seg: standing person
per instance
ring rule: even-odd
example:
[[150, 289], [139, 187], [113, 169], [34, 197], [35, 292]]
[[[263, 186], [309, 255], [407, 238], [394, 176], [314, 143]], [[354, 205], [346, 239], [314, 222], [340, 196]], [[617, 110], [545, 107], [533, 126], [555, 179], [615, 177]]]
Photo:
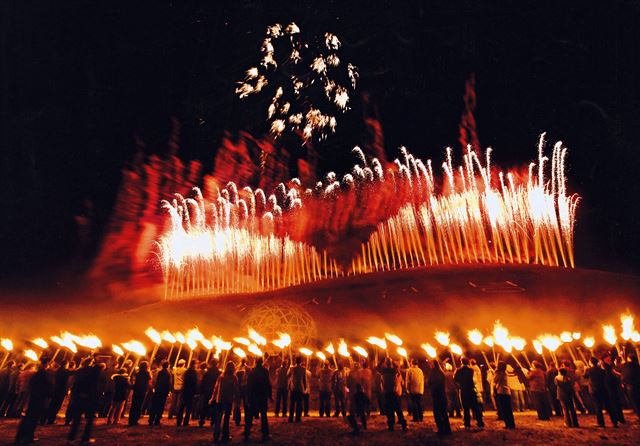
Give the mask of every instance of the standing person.
[[306, 386], [303, 393], [303, 416], [308, 418], [309, 414], [310, 395], [311, 389], [311, 382], [312, 374], [308, 367], [306, 370]]
[[601, 427], [605, 427], [605, 423], [603, 413], [603, 409], [606, 409], [613, 425], [617, 427], [618, 423], [617, 414], [611, 410], [607, 391], [606, 382], [605, 370], [599, 366], [599, 360], [595, 357], [591, 357], [591, 362], [592, 366], [586, 370], [584, 376], [588, 383], [589, 390], [593, 404], [598, 426]]
[[622, 380], [633, 408], [637, 416], [640, 418], [640, 366], [638, 362], [638, 358], [634, 355], [629, 355], [626, 363], [622, 367]]
[[499, 361], [493, 380], [494, 392], [497, 405], [499, 406], [501, 415], [507, 429], [515, 429], [515, 423], [512, 404], [511, 393], [511, 388], [509, 385], [509, 380], [507, 370], [507, 364], [503, 361]]
[[20, 371], [16, 362], [10, 359], [5, 369], [7, 375], [6, 394], [0, 408], [0, 417], [8, 417], [12, 416], [11, 411], [17, 398], [17, 384]]
[[268, 370], [263, 365], [263, 358], [258, 358], [253, 369], [248, 373], [246, 390], [247, 404], [245, 415], [245, 425], [244, 436], [245, 440], [249, 440], [252, 424], [254, 418], [260, 417], [261, 421], [262, 442], [269, 440], [269, 431], [267, 415], [268, 405], [268, 401], [272, 399], [272, 389]]
[[94, 362], [93, 358], [89, 357], [83, 360], [80, 367], [75, 374], [70, 403], [72, 405], [71, 416], [71, 427], [67, 438], [69, 442], [73, 442], [77, 434], [83, 414], [85, 419], [85, 426], [81, 441], [87, 444], [91, 439], [91, 433], [97, 408], [98, 396], [98, 384], [100, 369]]
[[148, 364], [146, 361], [142, 361], [139, 365], [139, 370], [132, 376], [132, 395], [128, 423], [129, 426], [137, 426], [142, 413], [142, 405], [146, 396], [151, 380], [151, 376], [148, 370]]
[[239, 404], [235, 406], [233, 414], [236, 426], [240, 426], [242, 419], [242, 410], [244, 409], [246, 418], [246, 389], [248, 369], [247, 362], [247, 358], [242, 358], [239, 366], [236, 370], [236, 376], [238, 380], [240, 388], [240, 397], [242, 405]]
[[384, 408], [384, 396], [382, 392], [382, 376], [380, 372], [381, 365], [377, 364], [373, 371], [373, 380], [372, 391], [374, 395], [374, 399], [378, 407], [379, 415], [384, 416], [385, 415]]
[[183, 387], [181, 395], [182, 400], [180, 404], [176, 419], [177, 421], [177, 426], [181, 426], [188, 427], [193, 408], [194, 399], [195, 399], [198, 387], [198, 374], [195, 361], [191, 361], [183, 377]]
[[444, 372], [441, 367], [439, 362], [436, 360], [431, 362], [431, 371], [427, 383], [431, 393], [433, 404], [433, 413], [437, 429], [437, 433], [440, 435], [446, 435], [451, 434], [450, 424], [447, 411], [446, 378]]
[[216, 403], [216, 419], [214, 425], [214, 441], [217, 445], [222, 439], [222, 442], [228, 442], [231, 438], [229, 435], [229, 425], [232, 409], [234, 404], [238, 404], [240, 399], [240, 392], [239, 383], [235, 373], [235, 367], [234, 363], [230, 361], [226, 365], [224, 373], [219, 377], [215, 385], [211, 403]]
[[68, 392], [68, 388], [69, 378], [72, 372], [68, 369], [68, 361], [63, 361], [55, 372], [53, 379], [54, 381], [51, 402], [48, 409], [47, 424], [54, 424], [56, 420], [65, 398]]
[[412, 419], [415, 422], [419, 422], [423, 421], [423, 415], [422, 398], [424, 391], [424, 374], [418, 366], [418, 360], [413, 359], [407, 373], [407, 380], [406, 387], [411, 399]]
[[360, 383], [362, 384], [363, 390], [370, 402], [367, 408], [368, 411], [366, 416], [370, 416], [371, 404], [372, 393], [373, 379], [373, 374], [371, 370], [367, 361], [365, 360], [362, 365], [362, 368], [360, 372]]
[[454, 381], [454, 377], [453, 368], [451, 364], [447, 362], [445, 365], [445, 369], [446, 389], [448, 401], [449, 415], [448, 413], [449, 418], [454, 418], [452, 417], [461, 418], [461, 413], [460, 400], [459, 391]]
[[121, 368], [114, 374], [110, 378], [113, 384], [113, 390], [112, 403], [107, 418], [107, 424], [118, 424], [124, 410], [124, 406], [129, 394], [129, 376], [125, 368]]
[[[276, 390], [275, 415], [277, 418], [281, 412], [282, 416], [286, 416], [287, 412], [288, 390], [288, 371], [289, 367], [287, 361], [282, 361], [281, 365], [276, 371]], [[282, 412], [279, 410], [282, 409]]]
[[534, 360], [532, 364], [532, 368], [526, 377], [529, 387], [529, 391], [535, 408], [537, 412], [538, 419], [546, 421], [550, 420], [551, 414], [551, 408], [549, 402], [549, 398], [546, 386], [545, 374], [540, 361]]
[[550, 362], [548, 370], [546, 376], [546, 381], [555, 415], [555, 416], [563, 416], [562, 407], [557, 397], [557, 388], [555, 379], [558, 374], [558, 370], [554, 362]]
[[325, 360], [321, 369], [318, 374], [319, 392], [319, 417], [324, 417], [322, 416], [331, 417], [331, 397], [332, 385], [333, 371], [330, 367], [329, 361]]
[[522, 387], [516, 371], [511, 365], [507, 365], [507, 374], [508, 384], [511, 392], [512, 406], [513, 410], [519, 412], [524, 412], [524, 392], [522, 391]]
[[484, 386], [481, 369], [474, 358], [470, 358], [470, 366], [474, 372], [473, 377], [475, 386], [477, 393], [478, 404], [479, 404], [481, 410], [484, 410], [484, 404], [483, 406], [484, 396]]
[[28, 407], [25, 416], [19, 421], [15, 443], [18, 444], [25, 444], [32, 443], [36, 440], [34, 437], [37, 426], [40, 420], [46, 412], [46, 401], [51, 395], [52, 385], [49, 374], [46, 369], [48, 358], [41, 358], [38, 369], [31, 378], [28, 383], [29, 391]]
[[403, 414], [400, 401], [400, 397], [402, 393], [402, 378], [397, 367], [390, 358], [386, 358], [384, 367], [381, 368], [382, 382], [382, 393], [384, 394], [385, 414], [386, 412], [388, 430], [393, 432], [395, 424], [395, 417], [397, 414], [398, 421], [401, 425], [404, 432], [407, 428], [407, 424]]
[[621, 389], [621, 376], [613, 367], [611, 363], [611, 358], [608, 356], [603, 359], [603, 363], [605, 372], [605, 380], [610, 408], [612, 412], [616, 414], [616, 418], [619, 423], [625, 423], [624, 415], [622, 409], [622, 402], [620, 397]]
[[303, 410], [302, 404], [304, 388], [306, 388], [307, 382], [306, 368], [301, 365], [302, 360], [300, 356], [295, 357], [295, 366], [289, 370], [289, 379], [290, 399], [289, 416], [288, 420], [290, 423], [294, 422], [294, 414], [295, 416], [295, 422], [300, 422]]
[[17, 390], [17, 398], [12, 409], [12, 416], [18, 418], [22, 416], [29, 399], [29, 381], [36, 371], [36, 367], [25, 363], [18, 375]]
[[177, 363], [177, 367], [173, 367], [173, 387], [171, 397], [171, 402], [169, 410], [168, 418], [171, 419], [175, 416], [178, 410], [181, 403], [182, 397], [181, 399], [182, 394], [184, 379], [184, 375], [186, 372], [186, 368], [185, 366], [186, 362], [184, 359], [180, 359]]
[[153, 393], [148, 423], [152, 426], [156, 426], [160, 425], [162, 417], [168, 396], [172, 388], [172, 380], [173, 378], [169, 369], [169, 362], [165, 360], [161, 362], [161, 367], [156, 376], [153, 388]]
[[334, 402], [335, 408], [334, 417], [338, 417], [341, 413], [344, 418], [346, 415], [346, 398], [347, 372], [342, 363], [339, 361], [337, 370], [333, 373], [332, 384], [332, 388], [334, 396]]
[[217, 362], [214, 358], [208, 365], [207, 370], [203, 376], [201, 383], [200, 391], [202, 404], [199, 420], [199, 426], [203, 426], [207, 418], [209, 419], [212, 426], [215, 421], [215, 403], [210, 403], [215, 385], [221, 373], [217, 366]]
[[570, 428], [579, 427], [574, 401], [575, 396], [574, 389], [574, 381], [571, 379], [568, 368], [563, 367], [559, 369], [559, 375], [555, 377], [555, 381], [557, 389], [557, 397], [560, 402], [564, 414], [565, 426]]
[[461, 402], [462, 400], [464, 426], [468, 428], [471, 426], [470, 412], [473, 412], [473, 415], [479, 428], [484, 428], [483, 416], [477, 400], [477, 393], [473, 377], [473, 371], [469, 365], [469, 359], [463, 356], [462, 361], [462, 366], [458, 369], [454, 375], [454, 381], [460, 390]]
[[0, 416], [4, 416], [1, 410], [8, 395], [9, 385], [11, 370], [11, 365], [12, 364], [8, 363], [6, 368], [0, 369]]
[[355, 435], [361, 430], [358, 424], [358, 420], [360, 421], [363, 430], [367, 430], [367, 419], [368, 407], [370, 403], [370, 400], [366, 394], [361, 384], [357, 383], [355, 386], [355, 391], [351, 399], [350, 410], [348, 421], [352, 428]]

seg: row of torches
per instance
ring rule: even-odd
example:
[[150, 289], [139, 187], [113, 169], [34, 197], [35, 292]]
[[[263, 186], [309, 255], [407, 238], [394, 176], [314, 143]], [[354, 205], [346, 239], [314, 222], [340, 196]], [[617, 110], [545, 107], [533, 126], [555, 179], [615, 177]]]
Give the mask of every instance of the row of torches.
[[[150, 326], [145, 333], [153, 345], [149, 359], [152, 364], [160, 346], [164, 342], [171, 346], [166, 359], [171, 362], [174, 350], [173, 366], [177, 365], [183, 349], [189, 350], [187, 365], [205, 349], [206, 353], [205, 363], [212, 357], [226, 362], [231, 353], [240, 360], [249, 356], [262, 357], [269, 344], [266, 338], [252, 328], [248, 329], [247, 337], [234, 337], [230, 342], [216, 336], [208, 338], [196, 327], [184, 332], [159, 331]], [[524, 338], [510, 335], [509, 330], [497, 320], [490, 335], [485, 336], [478, 328], [467, 332], [469, 342], [478, 347], [487, 366], [497, 363], [502, 353], [510, 356], [523, 369], [520, 359], [524, 359], [530, 368], [532, 364], [525, 349], [527, 342]], [[581, 344], [592, 357], [596, 339], [592, 336], [584, 336], [579, 332], [564, 331], [559, 335], [543, 334], [530, 343], [548, 368], [549, 364], [545, 355], [545, 349], [555, 367], [559, 366], [556, 350], [564, 346], [574, 362], [580, 358], [584, 363], [588, 362]], [[617, 331], [613, 325], [602, 325], [603, 340], [617, 351], [618, 356], [627, 356], [627, 348], [630, 344], [639, 357], [640, 333], [634, 328], [634, 316], [627, 312], [620, 316], [621, 327], [620, 338], [625, 342], [619, 343]], [[93, 352], [103, 348], [102, 340], [94, 335], [75, 335], [66, 331], [57, 336], [51, 336], [50, 341], [56, 348], [52, 362], [62, 353], [70, 352], [72, 357], [81, 349]], [[297, 351], [306, 357], [307, 361], [314, 356], [323, 361], [331, 357], [334, 365], [338, 365], [336, 355], [352, 360], [352, 352], [361, 360], [369, 357], [369, 351], [361, 345], [348, 346], [344, 339], [340, 339], [336, 348], [331, 341], [321, 351], [301, 346]], [[452, 341], [449, 332], [436, 331], [434, 337], [437, 347], [429, 343], [424, 343], [420, 346], [430, 359], [438, 359], [441, 353], [449, 354], [453, 366], [456, 366], [456, 357], [461, 358], [464, 350], [461, 345]], [[370, 336], [365, 341], [374, 348], [376, 364], [381, 351], [389, 358], [396, 353], [401, 360], [408, 360], [409, 354], [401, 338], [391, 333], [385, 333], [383, 337]], [[112, 344], [112, 351], [117, 360], [124, 358], [123, 363], [131, 357], [135, 358], [135, 368], [140, 360], [147, 357], [148, 346], [138, 340]], [[22, 355], [29, 362], [37, 362], [49, 346], [49, 342], [40, 337], [29, 341], [39, 352], [31, 348], [22, 351]], [[288, 352], [289, 360], [293, 359], [292, 337], [286, 333], [278, 333], [279, 337], [270, 342], [279, 350], [283, 360]], [[0, 370], [15, 350], [13, 341], [7, 338], [0, 338], [0, 345], [6, 352], [0, 366]], [[492, 361], [486, 356], [489, 349], [492, 355]]]

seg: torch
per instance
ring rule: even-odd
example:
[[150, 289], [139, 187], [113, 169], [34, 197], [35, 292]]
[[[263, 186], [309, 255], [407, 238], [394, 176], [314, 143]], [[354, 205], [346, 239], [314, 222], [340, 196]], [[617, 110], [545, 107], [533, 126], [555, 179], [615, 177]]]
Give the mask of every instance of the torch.
[[352, 367], [352, 359], [348, 349], [348, 347], [345, 341], [341, 338], [338, 346], [338, 350], [337, 351], [339, 355], [343, 357], [348, 358], [349, 362], [350, 368]]
[[[35, 351], [31, 349], [28, 349], [23, 352], [23, 353], [26, 358], [33, 362], [37, 362], [38, 360], [38, 356]], [[29, 361], [25, 364], [25, 365], [29, 363]]]
[[485, 353], [481, 345], [484, 338], [481, 332], [477, 329], [472, 330], [468, 331], [468, 338], [471, 343], [475, 345], [479, 348], [487, 366], [487, 367], [492, 368]]
[[247, 356], [245, 352], [242, 348], [238, 347], [234, 347], [236, 348], [233, 348], [233, 353], [238, 357], [242, 359], [247, 357], [245, 356]]
[[553, 361], [558, 368], [559, 364], [555, 352], [560, 345], [562, 344], [561, 339], [557, 336], [546, 334], [539, 338], [543, 346], [549, 351]]
[[483, 343], [489, 347], [490, 347], [492, 351], [493, 361], [497, 364], [498, 359], [496, 355], [495, 349], [495, 345], [494, 341], [493, 336], [488, 336], [483, 339]]
[[175, 333], [175, 338], [179, 344], [179, 348], [174, 362], [174, 366], [172, 367], [176, 368], [177, 366], [178, 361], [180, 357], [181, 351], [186, 341], [185, 336], [180, 332]]
[[262, 350], [258, 347], [258, 345], [251, 343], [248, 347], [248, 352], [255, 356], [255, 357], [260, 358], [264, 355], [263, 354]]
[[366, 339], [366, 341], [370, 344], [375, 346], [375, 361], [376, 367], [378, 364], [378, 350], [379, 348], [385, 350], [385, 354], [387, 351], [387, 346], [386, 339], [372, 336]]
[[1, 364], [0, 365], [0, 369], [2, 369], [3, 368], [13, 349], [13, 343], [10, 339], [4, 338], [3, 337], [0, 341], [0, 345], [5, 349], [6, 353], [4, 358]]
[[615, 330], [613, 326], [611, 325], [605, 325], [601, 328], [603, 328], [603, 337], [606, 342], [615, 347], [619, 357], [620, 355], [621, 357], [621, 353], [619, 348], [617, 344], [617, 338]]
[[134, 365], [132, 371], [138, 366], [140, 359], [146, 355], [146, 348], [140, 341], [134, 340], [129, 341], [121, 344], [127, 351], [136, 355], [137, 357]]
[[590, 337], [586, 337], [583, 339], [583, 343], [586, 348], [589, 349], [590, 357], [594, 356], [593, 355], [593, 350], [592, 350], [595, 344], [595, 340], [594, 337], [588, 336]]
[[437, 330], [434, 336], [437, 342], [444, 347], [445, 347], [449, 350], [450, 356], [452, 360], [452, 365], [454, 368], [457, 367], [453, 353], [449, 348], [450, 342], [450, 336], [448, 332], [438, 331]]
[[124, 356], [124, 352], [122, 348], [118, 345], [117, 344], [113, 344], [112, 346], [112, 350], [116, 355], [116, 357], [115, 362], [117, 363], [120, 358], [120, 357]]
[[398, 354], [405, 362], [408, 366], [408, 354], [407, 350], [403, 347], [399, 346], [396, 350]]
[[572, 333], [568, 331], [563, 331], [560, 335], [560, 340], [563, 342], [567, 349], [573, 361], [575, 362], [577, 358], [576, 357], [570, 344], [572, 343], [574, 339], [573, 338]]
[[213, 342], [207, 339], [203, 339], [199, 342], [207, 349], [207, 354], [205, 360], [205, 364], [208, 364], [213, 346]]
[[[621, 337], [625, 342], [625, 354], [626, 352], [626, 343], [631, 340], [635, 331], [634, 323], [634, 319], [633, 315], [629, 313], [625, 313], [620, 316], [620, 319], [622, 328]], [[637, 346], [636, 348], [636, 355], [637, 353]]]
[[541, 356], [545, 366], [545, 369], [548, 369], [548, 364], [544, 355], [543, 350], [543, 346], [539, 339], [537, 339], [532, 342], [534, 348], [537, 353]]
[[161, 334], [156, 330], [150, 326], [146, 329], [145, 333], [155, 345], [152, 351], [151, 358], [150, 356], [149, 363], [150, 365], [153, 364], [156, 355], [162, 340]]
[[361, 359], [368, 358], [368, 353], [366, 349], [360, 346], [353, 346], [352, 348], [360, 357], [361, 362], [363, 360]]
[[336, 368], [337, 370], [337, 361], [335, 355], [335, 350], [333, 345], [331, 341], [326, 348], [325, 346], [325, 351], [332, 355], [332, 360], [333, 358], [334, 365]]
[[[56, 351], [54, 355], [54, 359], [56, 358], [61, 349], [61, 348], [65, 348], [72, 352], [73, 354], [77, 353], [77, 347], [74, 342], [67, 338], [69, 337], [64, 337], [52, 336], [50, 339], [59, 346]], [[66, 357], [66, 350], [65, 355]]]
[[318, 358], [324, 363], [326, 360], [326, 355], [321, 351], [317, 351], [315, 354], [317, 358]]
[[44, 352], [48, 347], [48, 344], [43, 338], [39, 337], [41, 338], [36, 338], [31, 341], [33, 344], [41, 348], [41, 352], [39, 356], [40, 358]]
[[526, 341], [524, 338], [518, 337], [511, 337], [510, 342], [511, 340], [512, 347], [522, 355], [526, 361], [530, 369], [532, 366], [531, 362], [529, 359], [524, 349], [526, 345]]
[[430, 358], [436, 360], [437, 362], [437, 352], [436, 350], [431, 344], [427, 343], [423, 343], [422, 345], [421, 343], [421, 348], [425, 351]]
[[[289, 347], [291, 344], [291, 338], [289, 334], [280, 332], [278, 333], [279, 337], [278, 339], [272, 341], [272, 345], [273, 344], [278, 347], [281, 351], [281, 361], [284, 362], [284, 354], [285, 348]], [[247, 344], [244, 345], [248, 345], [248, 341], [247, 339]], [[234, 338], [237, 339], [239, 338]]]
[[164, 330], [162, 333], [162, 340], [166, 342], [170, 343], [171, 347], [167, 357], [167, 361], [170, 362], [172, 353], [174, 348], [174, 345], [176, 341], [176, 339], [170, 331]]
[[308, 348], [304, 347], [300, 347], [302, 348], [299, 348], [299, 352], [303, 354], [306, 358], [306, 366], [308, 369], [309, 365], [309, 358], [313, 353], [313, 351]]

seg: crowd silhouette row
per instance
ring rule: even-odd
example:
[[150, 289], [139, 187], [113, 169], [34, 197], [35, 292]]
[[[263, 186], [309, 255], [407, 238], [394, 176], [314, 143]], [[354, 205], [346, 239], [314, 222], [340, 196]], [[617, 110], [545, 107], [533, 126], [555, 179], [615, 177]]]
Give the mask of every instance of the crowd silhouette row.
[[262, 441], [270, 440], [268, 409], [271, 403], [274, 417], [288, 417], [289, 423], [298, 423], [314, 409], [322, 417], [343, 417], [353, 434], [367, 429], [368, 418], [375, 412], [386, 417], [388, 430], [408, 428], [403, 408], [413, 422], [421, 423], [426, 407], [432, 410], [438, 435], [451, 434], [450, 417], [462, 417], [465, 428], [470, 428], [472, 416], [478, 429], [484, 427], [483, 410], [494, 409], [507, 430], [516, 428], [514, 412], [535, 408], [540, 421], [563, 416], [565, 425], [571, 428], [579, 426], [577, 412], [593, 415], [598, 426], [605, 427], [604, 410], [613, 426], [625, 423], [624, 408], [640, 411], [640, 367], [634, 355], [624, 359], [606, 354], [599, 358], [591, 357], [589, 365], [580, 360], [560, 362], [560, 368], [551, 362], [548, 367], [534, 360], [529, 370], [501, 361], [480, 366], [473, 358], [462, 358], [459, 368], [446, 361], [404, 360], [397, 362], [388, 357], [371, 366], [366, 360], [335, 362], [295, 357], [292, 364], [281, 355], [223, 364], [221, 370], [216, 359], [206, 362], [178, 360], [173, 368], [167, 360], [154, 362], [150, 367], [146, 360], [138, 363], [92, 355], [81, 360], [79, 364], [67, 361], [50, 362], [47, 358], [41, 358], [38, 364], [9, 361], [0, 372], [0, 417], [21, 417], [17, 430], [16, 444], [33, 443], [38, 424], [55, 424], [61, 418], [70, 426], [67, 440], [74, 443], [84, 418], [84, 429], [80, 440], [83, 444], [93, 442], [92, 429], [96, 417], [106, 418], [106, 424], [118, 424], [126, 413], [128, 426], [137, 426], [145, 415], [150, 426], [158, 426], [165, 415], [179, 426], [210, 424], [213, 428], [213, 439], [216, 443], [229, 441], [230, 422], [244, 426], [244, 437], [250, 440], [253, 423], [259, 419]]

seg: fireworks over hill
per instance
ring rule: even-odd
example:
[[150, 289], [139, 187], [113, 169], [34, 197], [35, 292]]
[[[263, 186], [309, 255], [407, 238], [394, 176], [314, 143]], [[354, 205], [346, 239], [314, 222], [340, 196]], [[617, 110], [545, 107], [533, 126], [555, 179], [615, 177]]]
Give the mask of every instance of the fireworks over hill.
[[[279, 184], [268, 197], [262, 189], [240, 188], [231, 182], [207, 202], [197, 187], [189, 198], [176, 194], [174, 200], [161, 203], [171, 218], [170, 228], [157, 242], [157, 252], [163, 272], [166, 299], [202, 295], [265, 291], [340, 276], [441, 264], [484, 263], [514, 263], [574, 267], [573, 234], [578, 196], [567, 194], [565, 171], [566, 148], [559, 142], [554, 145], [551, 158], [544, 156], [545, 137], [541, 135], [537, 162], [530, 164], [527, 173], [496, 171], [491, 165], [491, 149], [480, 156], [469, 146], [460, 165], [453, 165], [451, 149], [447, 149], [441, 182], [434, 176], [431, 159], [424, 162], [402, 148], [402, 157], [385, 167], [377, 158], [367, 159], [359, 148], [353, 149], [359, 161], [341, 180], [332, 172], [311, 188], [304, 188], [298, 179]], [[362, 215], [377, 223], [368, 240], [346, 261], [332, 258], [313, 243], [319, 233], [329, 233], [332, 227], [341, 228], [340, 219], [360, 219]]]

